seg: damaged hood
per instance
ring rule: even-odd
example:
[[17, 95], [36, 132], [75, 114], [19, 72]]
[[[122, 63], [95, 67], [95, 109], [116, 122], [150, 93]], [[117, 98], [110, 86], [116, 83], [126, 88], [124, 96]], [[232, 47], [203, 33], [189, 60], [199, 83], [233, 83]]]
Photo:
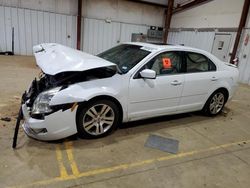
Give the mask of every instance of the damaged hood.
[[44, 44], [40, 44], [33, 47], [33, 53], [34, 53], [37, 65], [41, 68], [43, 72], [50, 75], [54, 75], [62, 72], [77, 71], [83, 71], [98, 68], [112, 66], [116, 66], [115, 64], [93, 55], [68, 47], [59, 44], [51, 43], [46, 43]]

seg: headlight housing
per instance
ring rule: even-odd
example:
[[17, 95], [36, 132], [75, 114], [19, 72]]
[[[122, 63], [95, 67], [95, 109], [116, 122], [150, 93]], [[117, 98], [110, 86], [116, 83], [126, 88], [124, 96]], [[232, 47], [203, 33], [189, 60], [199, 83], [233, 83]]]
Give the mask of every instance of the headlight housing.
[[61, 87], [58, 87], [51, 89], [47, 91], [45, 91], [39, 94], [35, 100], [32, 108], [32, 114], [41, 114], [48, 113], [52, 112], [52, 110], [50, 106], [49, 105], [50, 102], [52, 97], [61, 89]]

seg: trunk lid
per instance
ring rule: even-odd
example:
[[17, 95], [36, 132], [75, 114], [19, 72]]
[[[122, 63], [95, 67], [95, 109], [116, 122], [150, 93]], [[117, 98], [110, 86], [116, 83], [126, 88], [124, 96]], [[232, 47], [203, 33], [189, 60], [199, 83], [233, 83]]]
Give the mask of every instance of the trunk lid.
[[237, 68], [237, 65], [231, 63], [225, 62], [224, 62], [226, 65], [232, 67]]
[[43, 43], [45, 44], [40, 44], [33, 47], [33, 53], [34, 53], [37, 65], [41, 68], [44, 73], [51, 75], [55, 75], [62, 72], [77, 71], [83, 71], [97, 68], [113, 66], [117, 66], [115, 64], [103, 59], [98, 57], [78, 50], [58, 44], [54, 43]]

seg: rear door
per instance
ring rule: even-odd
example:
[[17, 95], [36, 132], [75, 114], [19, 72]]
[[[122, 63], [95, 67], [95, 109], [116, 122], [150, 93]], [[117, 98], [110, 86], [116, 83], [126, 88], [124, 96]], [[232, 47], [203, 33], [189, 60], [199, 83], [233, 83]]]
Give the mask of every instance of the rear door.
[[200, 110], [203, 106], [210, 88], [214, 87], [218, 80], [218, 76], [216, 71], [216, 67], [214, 63], [208, 58], [202, 54], [198, 53], [190, 52], [185, 52], [184, 59], [185, 71], [186, 73], [184, 74], [185, 84], [183, 88], [182, 96], [178, 110], [183, 112], [188, 111]]

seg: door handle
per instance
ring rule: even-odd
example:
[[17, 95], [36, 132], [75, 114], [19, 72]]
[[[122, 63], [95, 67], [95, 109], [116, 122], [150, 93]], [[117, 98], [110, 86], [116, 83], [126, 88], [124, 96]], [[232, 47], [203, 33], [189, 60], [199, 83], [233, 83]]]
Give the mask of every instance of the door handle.
[[219, 79], [217, 77], [213, 76], [211, 79], [211, 81], [217, 81]]
[[171, 85], [178, 86], [176, 85], [181, 85], [181, 82], [177, 80], [175, 80], [171, 82]]

